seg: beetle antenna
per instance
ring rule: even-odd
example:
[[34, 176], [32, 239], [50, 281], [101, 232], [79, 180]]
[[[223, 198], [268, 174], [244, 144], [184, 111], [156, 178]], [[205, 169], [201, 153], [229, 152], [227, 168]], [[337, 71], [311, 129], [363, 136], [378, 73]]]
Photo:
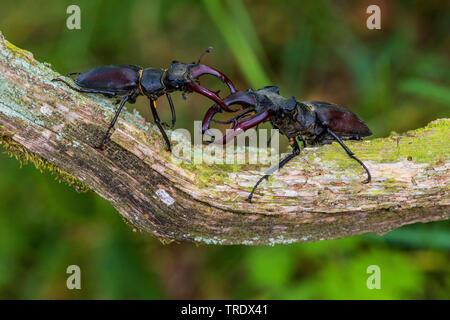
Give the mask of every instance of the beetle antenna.
[[213, 47], [212, 48], [211, 46], [207, 48], [200, 56], [196, 64], [200, 64], [200, 62], [202, 58], [205, 54], [210, 53], [212, 51]]

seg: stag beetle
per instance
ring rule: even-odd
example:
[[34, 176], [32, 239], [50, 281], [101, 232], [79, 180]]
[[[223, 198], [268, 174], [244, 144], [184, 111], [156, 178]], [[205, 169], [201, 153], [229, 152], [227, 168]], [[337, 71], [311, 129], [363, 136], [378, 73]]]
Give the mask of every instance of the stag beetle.
[[113, 97], [118, 98], [116, 105], [122, 100], [115, 114], [99, 147], [102, 148], [109, 136], [110, 131], [114, 126], [125, 102], [135, 103], [137, 97], [141, 95], [147, 96], [150, 102], [150, 106], [154, 120], [160, 131], [168, 147], [168, 151], [171, 151], [171, 146], [168, 138], [161, 124], [156, 108], [156, 101], [161, 95], [166, 95], [172, 112], [172, 124], [169, 128], [173, 128], [176, 120], [175, 111], [170, 93], [176, 91], [180, 91], [184, 93], [196, 92], [205, 96], [213, 100], [226, 111], [233, 111], [226, 106], [218, 95], [218, 92], [213, 92], [201, 86], [195, 82], [198, 77], [205, 74], [209, 74], [218, 78], [227, 85], [231, 93], [237, 92], [233, 84], [224, 74], [217, 70], [206, 65], [200, 64], [201, 59], [205, 53], [210, 52], [211, 48], [208, 48], [200, 57], [196, 63], [185, 63], [173, 61], [168, 69], [152, 68], [148, 68], [144, 69], [138, 66], [132, 65], [114, 65], [99, 67], [83, 73], [71, 73], [66, 76], [79, 75], [73, 80], [80, 88], [75, 87], [63, 79], [59, 78], [54, 79], [51, 81], [60, 81], [64, 83], [72, 89], [84, 93], [95, 93], [102, 94], [108, 97]]
[[256, 183], [247, 199], [250, 203], [256, 189], [261, 182], [296, 156], [300, 154], [300, 149], [296, 138], [303, 142], [305, 148], [307, 143], [313, 145], [329, 144], [336, 140], [351, 158], [357, 161], [365, 170], [369, 177], [362, 183], [370, 183], [371, 175], [368, 169], [341, 140], [362, 140], [362, 137], [370, 136], [372, 133], [365, 123], [356, 115], [344, 107], [321, 101], [307, 101], [299, 102], [293, 97], [287, 99], [279, 95], [279, 88], [274, 86], [268, 86], [255, 91], [251, 89], [245, 91], [237, 91], [223, 100], [226, 105], [240, 105], [246, 110], [226, 122], [213, 120], [213, 116], [220, 111], [215, 104], [208, 111], [202, 124], [203, 134], [208, 129], [211, 121], [222, 123], [233, 123], [232, 130], [222, 140], [217, 142], [225, 144], [238, 134], [263, 122], [270, 121], [273, 127], [288, 138], [293, 151], [277, 165], [269, 169], [261, 179]]

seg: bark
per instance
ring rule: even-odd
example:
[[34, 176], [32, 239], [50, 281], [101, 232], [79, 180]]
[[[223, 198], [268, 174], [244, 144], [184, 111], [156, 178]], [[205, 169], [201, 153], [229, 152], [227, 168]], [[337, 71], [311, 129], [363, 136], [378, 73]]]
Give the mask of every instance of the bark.
[[[272, 245], [279, 243], [307, 242], [346, 237], [370, 232], [382, 234], [406, 224], [449, 219], [449, 170], [450, 166], [449, 119], [436, 120], [424, 128], [381, 139], [348, 143], [349, 147], [369, 168], [373, 176], [372, 184], [364, 185], [365, 173], [357, 163], [348, 158], [338, 144], [303, 149], [301, 154], [259, 187], [252, 204], [245, 201], [250, 189], [267, 167], [246, 164], [220, 165], [177, 163], [165, 149], [164, 142], [156, 127], [136, 113], [123, 112], [105, 151], [95, 149], [116, 109], [112, 101], [98, 95], [77, 93], [59, 83], [52, 83], [51, 79], [60, 76], [47, 64], [36, 61], [31, 54], [10, 44], [0, 35], [0, 140], [9, 153], [49, 169], [77, 188], [87, 187], [112, 203], [119, 213], [137, 229], [154, 234], [161, 239], [218, 244]], [[242, 156], [242, 150], [234, 150], [238, 156]]]

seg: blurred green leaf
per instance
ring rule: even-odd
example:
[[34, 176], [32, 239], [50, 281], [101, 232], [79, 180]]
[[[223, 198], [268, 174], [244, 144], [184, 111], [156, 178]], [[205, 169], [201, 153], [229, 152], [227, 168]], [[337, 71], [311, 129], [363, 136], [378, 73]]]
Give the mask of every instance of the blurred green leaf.
[[264, 69], [270, 68], [266, 54], [257, 34], [247, 10], [242, 0], [227, 0], [226, 3], [232, 17], [233, 23], [237, 24], [239, 29], [243, 34], [252, 49], [262, 62]]
[[442, 228], [419, 228], [415, 226], [411, 226], [409, 227], [403, 227], [392, 231], [381, 237], [371, 234], [366, 236], [369, 240], [388, 242], [388, 243], [405, 245], [412, 248], [424, 248], [450, 250], [450, 230]]
[[121, 234], [105, 232], [99, 240], [100, 244], [93, 258], [93, 263], [96, 270], [97, 277], [95, 283], [90, 285], [97, 293], [99, 298], [114, 299], [156, 299], [161, 298], [161, 291], [155, 277], [150, 271], [146, 269], [133, 242], [129, 240]]
[[426, 80], [418, 79], [405, 79], [400, 81], [399, 88], [402, 92], [414, 95], [418, 97], [425, 98], [442, 104], [448, 107], [450, 106], [450, 88], [442, 86]]
[[253, 286], [262, 287], [280, 288], [286, 285], [292, 275], [294, 265], [293, 260], [292, 251], [288, 249], [290, 248], [279, 247], [275, 248], [255, 248], [250, 251], [246, 257], [245, 260], [248, 271], [248, 279]]
[[[314, 293], [308, 298], [317, 299], [400, 299], [401, 297], [412, 299], [423, 293], [423, 276], [420, 271], [411, 267], [411, 262], [404, 254], [388, 251], [372, 249], [372, 250], [359, 252], [359, 254], [352, 259], [348, 260], [334, 260], [322, 268], [312, 281], [310, 278], [307, 282], [313, 281], [314, 287], [310, 290]], [[381, 290], [367, 288], [367, 279], [371, 274], [366, 273], [367, 267], [374, 264], [380, 268], [381, 276]]]
[[258, 88], [272, 84], [261, 65], [256, 54], [250, 45], [251, 41], [245, 37], [246, 33], [239, 28], [239, 25], [225, 9], [219, 0], [203, 0], [204, 7], [216, 25], [231, 50], [243, 72], [245, 77], [252, 87]]

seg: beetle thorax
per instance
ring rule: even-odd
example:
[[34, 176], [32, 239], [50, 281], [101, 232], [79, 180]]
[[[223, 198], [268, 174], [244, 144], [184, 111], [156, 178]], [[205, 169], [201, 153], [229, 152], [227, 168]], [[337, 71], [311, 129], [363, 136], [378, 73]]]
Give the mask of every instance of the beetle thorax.
[[162, 80], [164, 73], [164, 69], [152, 68], [144, 69], [140, 78], [140, 89], [142, 93], [149, 97], [156, 98], [164, 94], [165, 94], [165, 86]]
[[296, 107], [292, 110], [281, 109], [275, 112], [271, 117], [271, 122], [279, 129], [281, 133], [287, 136], [287, 137], [306, 136], [310, 135], [312, 130], [314, 130], [315, 117], [315, 113], [311, 110], [301, 103], [297, 102]]

